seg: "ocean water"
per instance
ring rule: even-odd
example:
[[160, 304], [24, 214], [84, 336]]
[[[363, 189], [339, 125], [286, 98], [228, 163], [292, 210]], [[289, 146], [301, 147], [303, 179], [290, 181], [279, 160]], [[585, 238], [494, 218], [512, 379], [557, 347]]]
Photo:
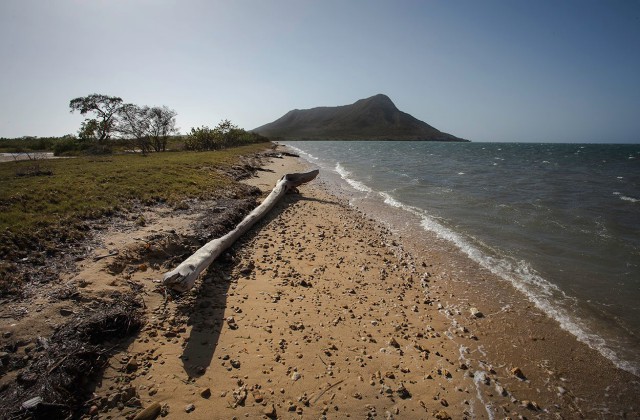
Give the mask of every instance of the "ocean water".
[[431, 232], [451, 243], [470, 258], [511, 284], [568, 331], [615, 363], [618, 367], [640, 376], [640, 145], [492, 143], [378, 142], [292, 142], [285, 143], [326, 173], [340, 181], [354, 203], [365, 200], [378, 203], [390, 220], [411, 220], [405, 229], [416, 234]]

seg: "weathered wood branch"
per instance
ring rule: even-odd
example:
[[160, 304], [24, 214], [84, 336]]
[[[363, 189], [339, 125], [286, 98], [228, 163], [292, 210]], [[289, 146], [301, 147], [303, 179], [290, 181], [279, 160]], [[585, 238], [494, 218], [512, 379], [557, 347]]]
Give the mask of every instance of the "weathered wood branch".
[[165, 286], [180, 292], [186, 291], [192, 288], [197, 278], [222, 252], [228, 248], [259, 220], [270, 211], [273, 206], [289, 191], [294, 190], [299, 186], [312, 180], [318, 175], [319, 171], [315, 170], [307, 173], [301, 173], [287, 174], [280, 179], [272, 191], [263, 202], [241, 221], [232, 231], [221, 237], [208, 242], [174, 269], [164, 275], [163, 282]]

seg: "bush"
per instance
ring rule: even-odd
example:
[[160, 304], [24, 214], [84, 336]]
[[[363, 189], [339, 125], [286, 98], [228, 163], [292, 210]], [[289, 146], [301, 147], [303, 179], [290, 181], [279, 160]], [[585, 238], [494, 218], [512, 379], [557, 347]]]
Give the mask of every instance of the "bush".
[[53, 146], [53, 150], [54, 156], [73, 156], [82, 154], [88, 152], [91, 148], [96, 146], [90, 141], [74, 138], [66, 138], [56, 142]]
[[211, 150], [219, 150], [224, 148], [263, 142], [267, 141], [267, 138], [255, 133], [245, 131], [233, 124], [228, 120], [224, 120], [217, 125], [214, 129], [204, 126], [197, 128], [192, 128], [190, 133], [186, 136], [184, 144], [185, 150], [194, 150], [198, 151]]

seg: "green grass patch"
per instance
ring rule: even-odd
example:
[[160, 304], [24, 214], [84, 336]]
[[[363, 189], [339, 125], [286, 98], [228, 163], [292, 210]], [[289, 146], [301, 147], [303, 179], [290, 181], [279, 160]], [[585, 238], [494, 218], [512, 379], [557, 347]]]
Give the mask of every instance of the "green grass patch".
[[0, 257], [7, 257], [8, 253], [25, 248], [33, 248], [35, 241], [44, 241], [47, 235], [71, 235], [70, 239], [75, 239], [80, 233], [58, 228], [71, 225], [76, 222], [99, 217], [130, 208], [135, 203], [150, 204], [162, 202], [176, 204], [186, 198], [198, 198], [205, 199], [219, 197], [223, 192], [239, 188], [236, 182], [223, 172], [239, 162], [241, 156], [261, 151], [268, 147], [269, 143], [262, 143], [213, 152], [176, 152], [156, 153], [145, 156], [137, 154], [81, 157], [70, 159], [38, 161], [39, 167], [52, 175], [22, 176], [34, 163], [30, 161], [0, 163], [0, 252]]

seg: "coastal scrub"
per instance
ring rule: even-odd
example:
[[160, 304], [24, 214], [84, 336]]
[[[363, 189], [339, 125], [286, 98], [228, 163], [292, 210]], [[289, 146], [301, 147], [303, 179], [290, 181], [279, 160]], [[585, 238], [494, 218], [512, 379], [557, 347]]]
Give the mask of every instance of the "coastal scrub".
[[[28, 168], [34, 161], [23, 161], [0, 164], [0, 256], [3, 266], [27, 256], [33, 249], [45, 254], [55, 254], [58, 244], [80, 240], [91, 226], [87, 223], [102, 216], [107, 216], [129, 210], [136, 205], [149, 205], [159, 203], [177, 206], [185, 199], [211, 199], [223, 194], [231, 194], [242, 189], [231, 174], [240, 163], [243, 157], [265, 149], [268, 142], [223, 150], [199, 153], [185, 152], [173, 152], [143, 156], [136, 154], [105, 156], [96, 156], [38, 161], [40, 169], [35, 176]], [[0, 293], [7, 288], [0, 284]]]

